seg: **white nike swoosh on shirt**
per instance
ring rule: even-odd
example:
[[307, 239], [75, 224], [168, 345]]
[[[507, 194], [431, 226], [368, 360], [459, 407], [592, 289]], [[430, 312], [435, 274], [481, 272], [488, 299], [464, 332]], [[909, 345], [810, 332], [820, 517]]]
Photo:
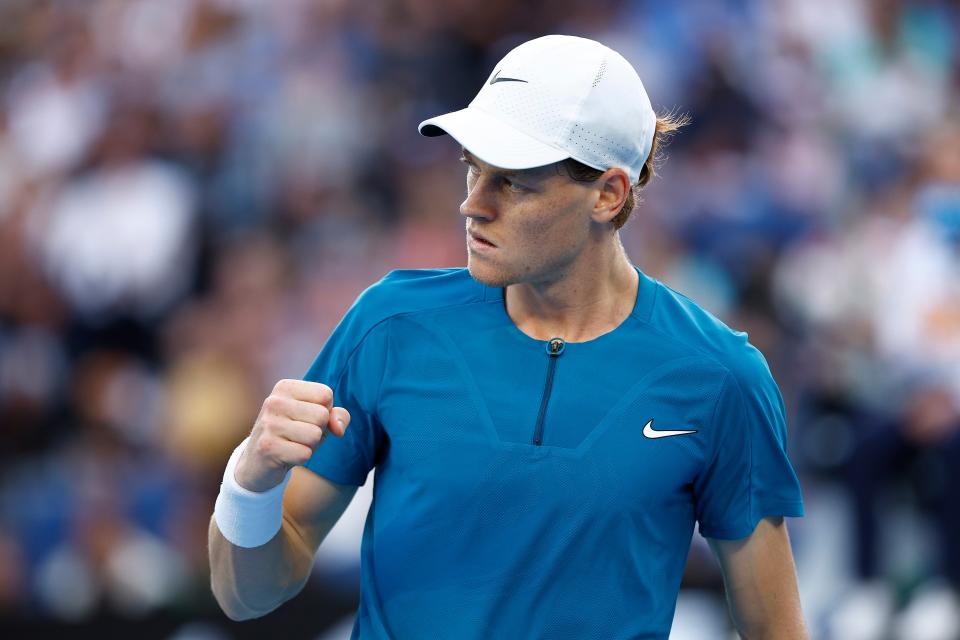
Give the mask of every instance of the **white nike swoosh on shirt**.
[[643, 436], [653, 439], [674, 436], [694, 433], [698, 430], [653, 430], [652, 425], [654, 420], [652, 419], [643, 427]]

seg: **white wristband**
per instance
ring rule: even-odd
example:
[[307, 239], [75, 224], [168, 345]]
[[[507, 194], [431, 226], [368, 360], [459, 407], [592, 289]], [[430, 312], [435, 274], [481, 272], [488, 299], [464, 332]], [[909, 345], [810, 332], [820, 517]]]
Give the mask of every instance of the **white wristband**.
[[282, 482], [276, 486], [264, 492], [253, 492], [239, 485], [235, 478], [235, 470], [240, 457], [249, 439], [249, 436], [235, 449], [226, 466], [220, 492], [216, 500], [214, 514], [217, 525], [224, 537], [235, 546], [250, 548], [261, 546], [271, 540], [282, 527], [282, 501], [285, 488], [292, 474], [292, 469], [288, 471]]

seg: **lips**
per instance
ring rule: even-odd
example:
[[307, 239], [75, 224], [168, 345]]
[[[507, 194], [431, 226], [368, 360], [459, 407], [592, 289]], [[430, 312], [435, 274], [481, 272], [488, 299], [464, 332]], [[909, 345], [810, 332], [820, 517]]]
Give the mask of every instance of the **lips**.
[[494, 247], [498, 246], [497, 245], [484, 236], [473, 231], [468, 231], [468, 235], [475, 240], [481, 242], [488, 244]]

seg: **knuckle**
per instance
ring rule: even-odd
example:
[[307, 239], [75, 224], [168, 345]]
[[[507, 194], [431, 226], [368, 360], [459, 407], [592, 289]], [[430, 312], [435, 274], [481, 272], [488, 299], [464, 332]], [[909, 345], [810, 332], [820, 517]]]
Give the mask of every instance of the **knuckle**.
[[255, 451], [262, 456], [266, 457], [272, 455], [274, 446], [270, 437], [261, 437], [256, 441]]
[[313, 450], [307, 447], [303, 447], [297, 450], [299, 451], [294, 455], [294, 460], [295, 464], [302, 465], [309, 461], [313, 454]]
[[320, 394], [324, 402], [331, 400], [333, 396], [333, 392], [332, 388], [327, 385], [322, 383], [318, 383], [319, 387]]
[[280, 421], [277, 417], [270, 415], [263, 417], [261, 422], [263, 430], [263, 432], [269, 436], [275, 436], [277, 433], [280, 425]]
[[281, 403], [281, 399], [278, 395], [271, 394], [264, 400], [263, 407], [268, 413], [275, 413], [279, 410], [279, 406]]
[[323, 426], [327, 424], [329, 420], [330, 416], [330, 411], [324, 406], [319, 406], [318, 409], [316, 418], [318, 426]]

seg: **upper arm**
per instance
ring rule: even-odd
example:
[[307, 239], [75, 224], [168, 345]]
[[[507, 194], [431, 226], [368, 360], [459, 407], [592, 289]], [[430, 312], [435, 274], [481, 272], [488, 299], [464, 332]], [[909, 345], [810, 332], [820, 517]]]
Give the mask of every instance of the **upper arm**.
[[291, 527], [304, 546], [304, 550], [312, 557], [316, 552], [320, 544], [347, 508], [356, 491], [357, 486], [337, 484], [303, 467], [294, 467], [292, 476], [284, 492], [283, 505], [284, 524]]
[[780, 395], [775, 383], [758, 355], [748, 362], [747, 371], [732, 372], [725, 376], [717, 398], [707, 442], [709, 457], [694, 483], [696, 516], [701, 533], [708, 538], [743, 539], [755, 531], [757, 522], [764, 516], [773, 515], [798, 517], [803, 515], [802, 496], [797, 476], [787, 454], [786, 416]]
[[760, 520], [754, 530], [748, 537], [737, 540], [707, 539], [721, 565], [731, 613], [738, 629], [745, 638], [775, 637], [780, 638], [807, 638], [800, 603], [795, 568], [786, 525], [782, 517], [768, 517]]

